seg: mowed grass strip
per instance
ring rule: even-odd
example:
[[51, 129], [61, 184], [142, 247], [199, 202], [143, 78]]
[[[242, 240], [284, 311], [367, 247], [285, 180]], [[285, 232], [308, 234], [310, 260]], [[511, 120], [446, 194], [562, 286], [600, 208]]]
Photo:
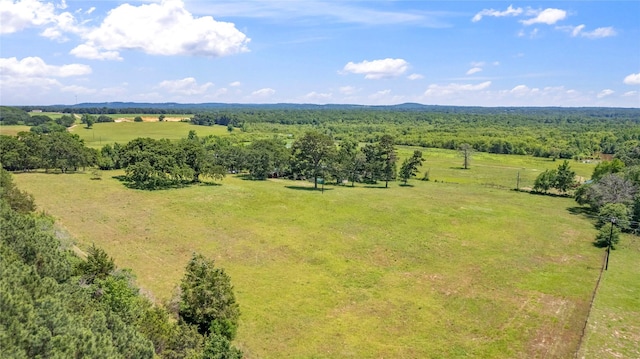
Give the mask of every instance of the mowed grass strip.
[[410, 181], [411, 187], [403, 187], [394, 181], [388, 189], [359, 185], [354, 188], [325, 185], [325, 193], [311, 190], [312, 183], [282, 180], [250, 181], [228, 176], [222, 182], [171, 190], [143, 191], [129, 189], [112, 177], [123, 172], [103, 172], [102, 180], [91, 180], [91, 174], [58, 175], [37, 173], [16, 174], [15, 178], [20, 188], [34, 194], [40, 209], [58, 218], [58, 223], [74, 236], [83, 249], [94, 243], [112, 255], [120, 267], [133, 268], [140, 284], [161, 302], [169, 298], [178, 284], [191, 253], [196, 251], [212, 258], [231, 275], [242, 313], [237, 342], [249, 358], [309, 357], [320, 358], [376, 358], [383, 357], [440, 358], [473, 357], [499, 358], [568, 357], [575, 351], [598, 272], [602, 251], [591, 246], [596, 231], [588, 220], [567, 210], [575, 205], [572, 199], [538, 196], [485, 185], [481, 177], [473, 182], [473, 171], [489, 168], [505, 178], [501, 166], [491, 167], [480, 159], [468, 171], [452, 168], [461, 160], [451, 153], [451, 158], [440, 160], [447, 164], [437, 167], [435, 157], [430, 159], [435, 172], [451, 171], [451, 181], [437, 182]]

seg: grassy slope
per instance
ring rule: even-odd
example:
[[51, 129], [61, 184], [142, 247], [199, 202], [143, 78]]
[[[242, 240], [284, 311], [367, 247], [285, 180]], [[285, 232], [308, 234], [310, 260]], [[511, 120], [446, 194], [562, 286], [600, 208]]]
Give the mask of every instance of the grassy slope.
[[[566, 357], [573, 354], [599, 268], [601, 251], [590, 245], [596, 232], [589, 221], [566, 210], [575, 205], [571, 199], [545, 197], [504, 190], [515, 184], [515, 172], [533, 173], [559, 164], [524, 157], [476, 155], [471, 171], [458, 170], [461, 160], [454, 152], [428, 150], [426, 168], [431, 167], [434, 178], [448, 183], [412, 181], [413, 187], [401, 187], [394, 182], [389, 189], [359, 187], [351, 188], [328, 186], [324, 194], [309, 190], [311, 183], [276, 180], [257, 182], [230, 177], [218, 185], [205, 185], [173, 190], [149, 192], [127, 189], [106, 171], [101, 181], [93, 181], [85, 174], [64, 175], [20, 174], [14, 177], [21, 188], [34, 194], [40, 207], [50, 213], [85, 247], [94, 242], [112, 254], [120, 266], [133, 268], [141, 284], [162, 300], [169, 298], [192, 251], [198, 251], [213, 258], [231, 274], [242, 312], [238, 342], [249, 358], [308, 357], [418, 357], [441, 358], [464, 357]], [[591, 172], [587, 165], [575, 164], [579, 172]]]

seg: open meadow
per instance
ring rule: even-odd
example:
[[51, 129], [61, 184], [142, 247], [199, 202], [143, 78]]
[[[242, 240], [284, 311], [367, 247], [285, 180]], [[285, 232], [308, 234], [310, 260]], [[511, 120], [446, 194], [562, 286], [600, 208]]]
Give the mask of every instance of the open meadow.
[[[282, 180], [252, 181], [230, 175], [222, 181], [177, 189], [153, 191], [130, 190], [113, 177], [123, 172], [102, 172], [102, 180], [92, 180], [89, 173], [64, 174], [20, 173], [14, 177], [20, 188], [34, 194], [40, 210], [53, 215], [83, 250], [95, 243], [113, 256], [120, 267], [132, 268], [144, 290], [161, 303], [171, 298], [193, 250], [212, 258], [230, 274], [242, 312], [237, 344], [249, 358], [311, 357], [318, 358], [352, 357], [437, 358], [473, 357], [512, 358], [565, 358], [575, 354], [601, 264], [602, 250], [591, 245], [596, 233], [591, 221], [572, 209], [577, 206], [571, 198], [539, 196], [512, 190], [519, 171], [523, 187], [545, 168], [557, 168], [558, 162], [522, 156], [475, 154], [470, 171], [460, 169], [461, 159], [454, 151], [426, 149], [424, 170], [430, 168], [431, 182], [413, 180], [405, 187], [394, 181], [388, 189], [358, 184], [355, 188], [326, 185], [324, 193], [314, 190], [309, 182]], [[594, 164], [570, 162], [580, 176], [589, 176]], [[400, 147], [401, 156], [412, 149]]]
[[220, 136], [226, 136], [228, 133], [227, 128], [223, 126], [195, 126], [185, 122], [130, 122], [118, 122], [96, 123], [91, 128], [87, 128], [83, 125], [78, 125], [72, 128], [70, 132], [78, 134], [88, 147], [99, 148], [107, 144], [117, 143], [124, 144], [138, 137], [147, 137], [155, 139], [160, 139], [164, 138], [172, 140], [176, 140], [182, 138], [186, 138], [190, 130], [196, 130], [199, 136], [215, 135]]

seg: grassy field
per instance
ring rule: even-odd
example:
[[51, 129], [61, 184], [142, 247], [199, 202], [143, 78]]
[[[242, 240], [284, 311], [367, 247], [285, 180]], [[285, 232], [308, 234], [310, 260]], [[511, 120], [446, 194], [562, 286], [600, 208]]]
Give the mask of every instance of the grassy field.
[[225, 136], [229, 135], [226, 126], [198, 126], [183, 122], [114, 122], [110, 123], [96, 123], [89, 129], [82, 125], [75, 126], [70, 131], [79, 135], [85, 142], [86, 146], [97, 148], [101, 147], [108, 143], [119, 143], [124, 144], [138, 137], [148, 137], [156, 139], [166, 138], [172, 140], [186, 138], [190, 130], [195, 130], [199, 136], [215, 135], [220, 136]]
[[14, 136], [16, 135], [20, 132], [29, 132], [30, 130], [30, 126], [18, 125], [4, 125], [0, 126], [0, 135]]
[[[407, 188], [394, 181], [388, 189], [359, 185], [354, 188], [327, 185], [324, 193], [311, 190], [312, 183], [282, 180], [250, 181], [231, 176], [218, 183], [161, 191], [130, 190], [113, 177], [121, 172], [103, 172], [102, 180], [91, 180], [91, 174], [58, 175], [38, 173], [16, 174], [19, 187], [35, 195], [40, 209], [50, 213], [83, 249], [94, 243], [108, 251], [120, 266], [134, 269], [140, 285], [161, 302], [171, 297], [193, 250], [215, 259], [231, 275], [242, 313], [237, 343], [249, 358], [463, 358], [564, 358], [574, 356], [600, 266], [602, 250], [592, 246], [596, 230], [588, 219], [570, 210], [577, 205], [569, 198], [539, 196], [513, 191], [518, 170], [524, 183], [546, 168], [555, 168], [560, 163], [527, 157], [476, 154], [470, 170], [460, 170], [461, 158], [453, 151], [427, 150], [425, 168], [431, 168], [431, 182], [413, 180]], [[571, 162], [578, 175], [588, 176], [594, 165]], [[623, 249], [614, 252], [612, 268], [633, 265], [622, 262]], [[599, 352], [598, 337], [588, 340], [587, 354]], [[635, 301], [623, 301], [630, 312]], [[401, 156], [413, 149], [401, 148]], [[602, 310], [612, 310], [606, 302]], [[619, 278], [620, 285], [630, 278]]]
[[640, 358], [640, 267], [637, 262], [640, 257], [640, 240], [634, 236], [624, 236], [618, 246], [618, 250], [612, 251], [609, 263], [609, 269], [604, 273], [587, 328], [587, 334], [578, 357], [586, 359], [591, 358]]

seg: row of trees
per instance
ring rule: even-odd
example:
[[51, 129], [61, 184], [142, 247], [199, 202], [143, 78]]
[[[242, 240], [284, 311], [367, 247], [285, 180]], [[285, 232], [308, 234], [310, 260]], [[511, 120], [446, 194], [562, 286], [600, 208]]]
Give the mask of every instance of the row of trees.
[[[367, 144], [360, 149], [355, 141], [343, 141], [338, 148], [333, 139], [324, 133], [309, 131], [299, 138], [288, 149], [285, 142], [277, 138], [255, 140], [247, 145], [235, 143], [228, 139], [212, 136], [201, 138], [192, 130], [188, 137], [176, 142], [146, 138], [138, 138], [123, 146], [118, 144], [103, 146], [97, 160], [101, 169], [116, 169], [121, 168], [125, 170], [125, 179], [137, 188], [155, 188], [200, 181], [205, 178], [220, 180], [228, 173], [237, 173], [246, 171], [251, 178], [260, 180], [270, 177], [287, 177], [297, 179], [313, 179], [316, 189], [320, 178], [334, 180], [338, 185], [349, 181], [373, 183], [384, 181], [386, 186], [398, 176], [397, 164], [398, 158], [392, 136], [383, 136], [378, 143]], [[417, 170], [424, 160], [420, 151], [416, 151], [413, 155], [402, 163], [400, 177], [405, 183], [417, 174]]]
[[140, 294], [130, 271], [118, 269], [113, 260], [102, 250], [94, 246], [89, 249], [86, 261], [81, 259], [68, 250], [61, 250], [61, 245], [54, 235], [53, 222], [48, 218], [33, 213], [33, 198], [14, 188], [9, 172], [0, 169], [0, 273], [0, 357], [7, 358], [155, 358], [242, 358], [242, 353], [231, 344], [237, 330], [239, 311], [229, 276], [212, 261], [195, 253], [187, 265], [177, 298], [165, 307], [156, 306]]
[[25, 171], [43, 168], [46, 170], [57, 169], [62, 172], [92, 166], [96, 163], [98, 152], [85, 146], [83, 141], [77, 135], [65, 131], [42, 134], [31, 132], [22, 132], [15, 136], [0, 135], [0, 162], [5, 169]]

